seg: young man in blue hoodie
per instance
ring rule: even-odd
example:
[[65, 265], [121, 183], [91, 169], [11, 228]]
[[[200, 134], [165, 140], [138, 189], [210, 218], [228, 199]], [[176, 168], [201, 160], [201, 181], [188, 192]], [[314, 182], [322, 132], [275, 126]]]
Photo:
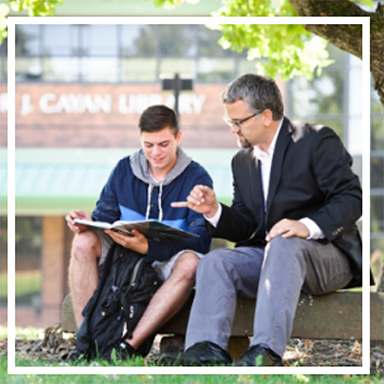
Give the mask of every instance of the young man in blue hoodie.
[[[210, 241], [206, 234], [204, 216], [186, 208], [182, 210], [171, 208], [171, 201], [184, 201], [195, 184], [212, 185], [212, 180], [203, 167], [189, 158], [179, 147], [181, 140], [181, 134], [174, 111], [163, 105], [156, 105], [146, 109], [140, 117], [139, 125], [142, 148], [118, 162], [101, 192], [100, 197], [92, 214], [80, 210], [72, 211], [66, 216], [67, 224], [75, 234], [73, 242], [69, 272], [69, 282], [76, 322], [80, 325], [82, 318], [81, 312], [97, 287], [100, 270], [111, 245], [115, 242], [138, 253], [157, 270], [164, 282], [152, 299], [143, 316], [133, 332], [132, 339], [124, 341], [122, 346], [128, 355], [134, 355], [137, 348], [163, 324], [179, 311], [187, 299], [194, 284], [195, 273], [200, 256], [209, 251]], [[132, 238], [106, 229], [105, 235], [99, 235], [83, 226], [74, 223], [74, 218], [82, 218], [90, 220], [113, 222], [117, 220], [133, 220], [156, 219], [170, 225], [200, 235], [196, 238], [183, 240], [164, 240], [156, 242], [148, 241], [139, 231], [133, 231]]]

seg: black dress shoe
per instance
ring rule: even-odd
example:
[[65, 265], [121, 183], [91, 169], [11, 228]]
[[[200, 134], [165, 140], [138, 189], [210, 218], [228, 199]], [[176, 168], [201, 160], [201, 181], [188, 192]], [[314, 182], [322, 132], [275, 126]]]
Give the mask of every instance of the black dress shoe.
[[258, 345], [250, 346], [243, 354], [240, 359], [235, 362], [235, 366], [282, 366], [284, 365], [281, 357], [276, 354], [272, 351], [268, 349], [262, 347]]
[[208, 341], [204, 341], [195, 344], [189, 348], [183, 353], [179, 354], [171, 353], [162, 355], [158, 361], [158, 365], [170, 365], [193, 366], [221, 366], [225, 365], [227, 366], [232, 365], [232, 359], [228, 352], [214, 343]]

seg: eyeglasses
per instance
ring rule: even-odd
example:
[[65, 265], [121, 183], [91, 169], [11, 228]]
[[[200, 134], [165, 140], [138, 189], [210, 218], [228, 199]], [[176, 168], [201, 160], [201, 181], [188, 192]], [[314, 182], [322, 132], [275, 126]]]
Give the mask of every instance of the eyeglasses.
[[245, 122], [253, 117], [258, 116], [261, 114], [259, 113], [255, 113], [241, 120], [237, 121], [233, 121], [228, 118], [229, 117], [224, 116], [223, 118], [226, 123], [231, 127], [235, 126], [236, 129], [239, 130], [241, 129], [241, 124]]

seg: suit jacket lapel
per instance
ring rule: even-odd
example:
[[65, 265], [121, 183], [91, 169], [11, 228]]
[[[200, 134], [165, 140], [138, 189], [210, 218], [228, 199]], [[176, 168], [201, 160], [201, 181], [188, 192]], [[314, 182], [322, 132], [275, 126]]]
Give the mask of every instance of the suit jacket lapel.
[[266, 220], [268, 220], [268, 214], [277, 188], [281, 178], [281, 176], [285, 154], [288, 145], [291, 140], [292, 128], [290, 121], [285, 117], [277, 140], [271, 168], [269, 188], [268, 194], [267, 205], [267, 215]]

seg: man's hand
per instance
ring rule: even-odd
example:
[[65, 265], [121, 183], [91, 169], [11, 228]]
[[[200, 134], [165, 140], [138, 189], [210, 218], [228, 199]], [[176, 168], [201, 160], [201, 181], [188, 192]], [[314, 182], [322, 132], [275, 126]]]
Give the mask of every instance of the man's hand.
[[141, 254], [148, 254], [148, 241], [145, 236], [136, 230], [132, 229], [132, 236], [128, 236], [111, 230], [105, 230], [105, 233], [109, 235], [115, 242], [121, 245], [125, 248], [130, 249]]
[[87, 227], [83, 225], [79, 225], [74, 223], [74, 219], [79, 218], [88, 220], [92, 220], [92, 218], [90, 214], [81, 210], [77, 210], [75, 211], [71, 211], [66, 217], [67, 224], [68, 226], [73, 232], [78, 233], [80, 232], [88, 229]]
[[187, 207], [199, 213], [203, 214], [208, 218], [213, 217], [217, 211], [219, 206], [214, 192], [211, 188], [203, 185], [196, 185], [192, 190], [187, 198], [187, 201], [183, 202], [173, 202], [170, 206], [177, 208], [183, 207]]
[[270, 241], [274, 238], [280, 235], [284, 238], [288, 238], [294, 236], [306, 239], [310, 234], [309, 230], [304, 224], [299, 221], [292, 220], [286, 219], [282, 219], [277, 223], [273, 226], [266, 237], [266, 241]]

